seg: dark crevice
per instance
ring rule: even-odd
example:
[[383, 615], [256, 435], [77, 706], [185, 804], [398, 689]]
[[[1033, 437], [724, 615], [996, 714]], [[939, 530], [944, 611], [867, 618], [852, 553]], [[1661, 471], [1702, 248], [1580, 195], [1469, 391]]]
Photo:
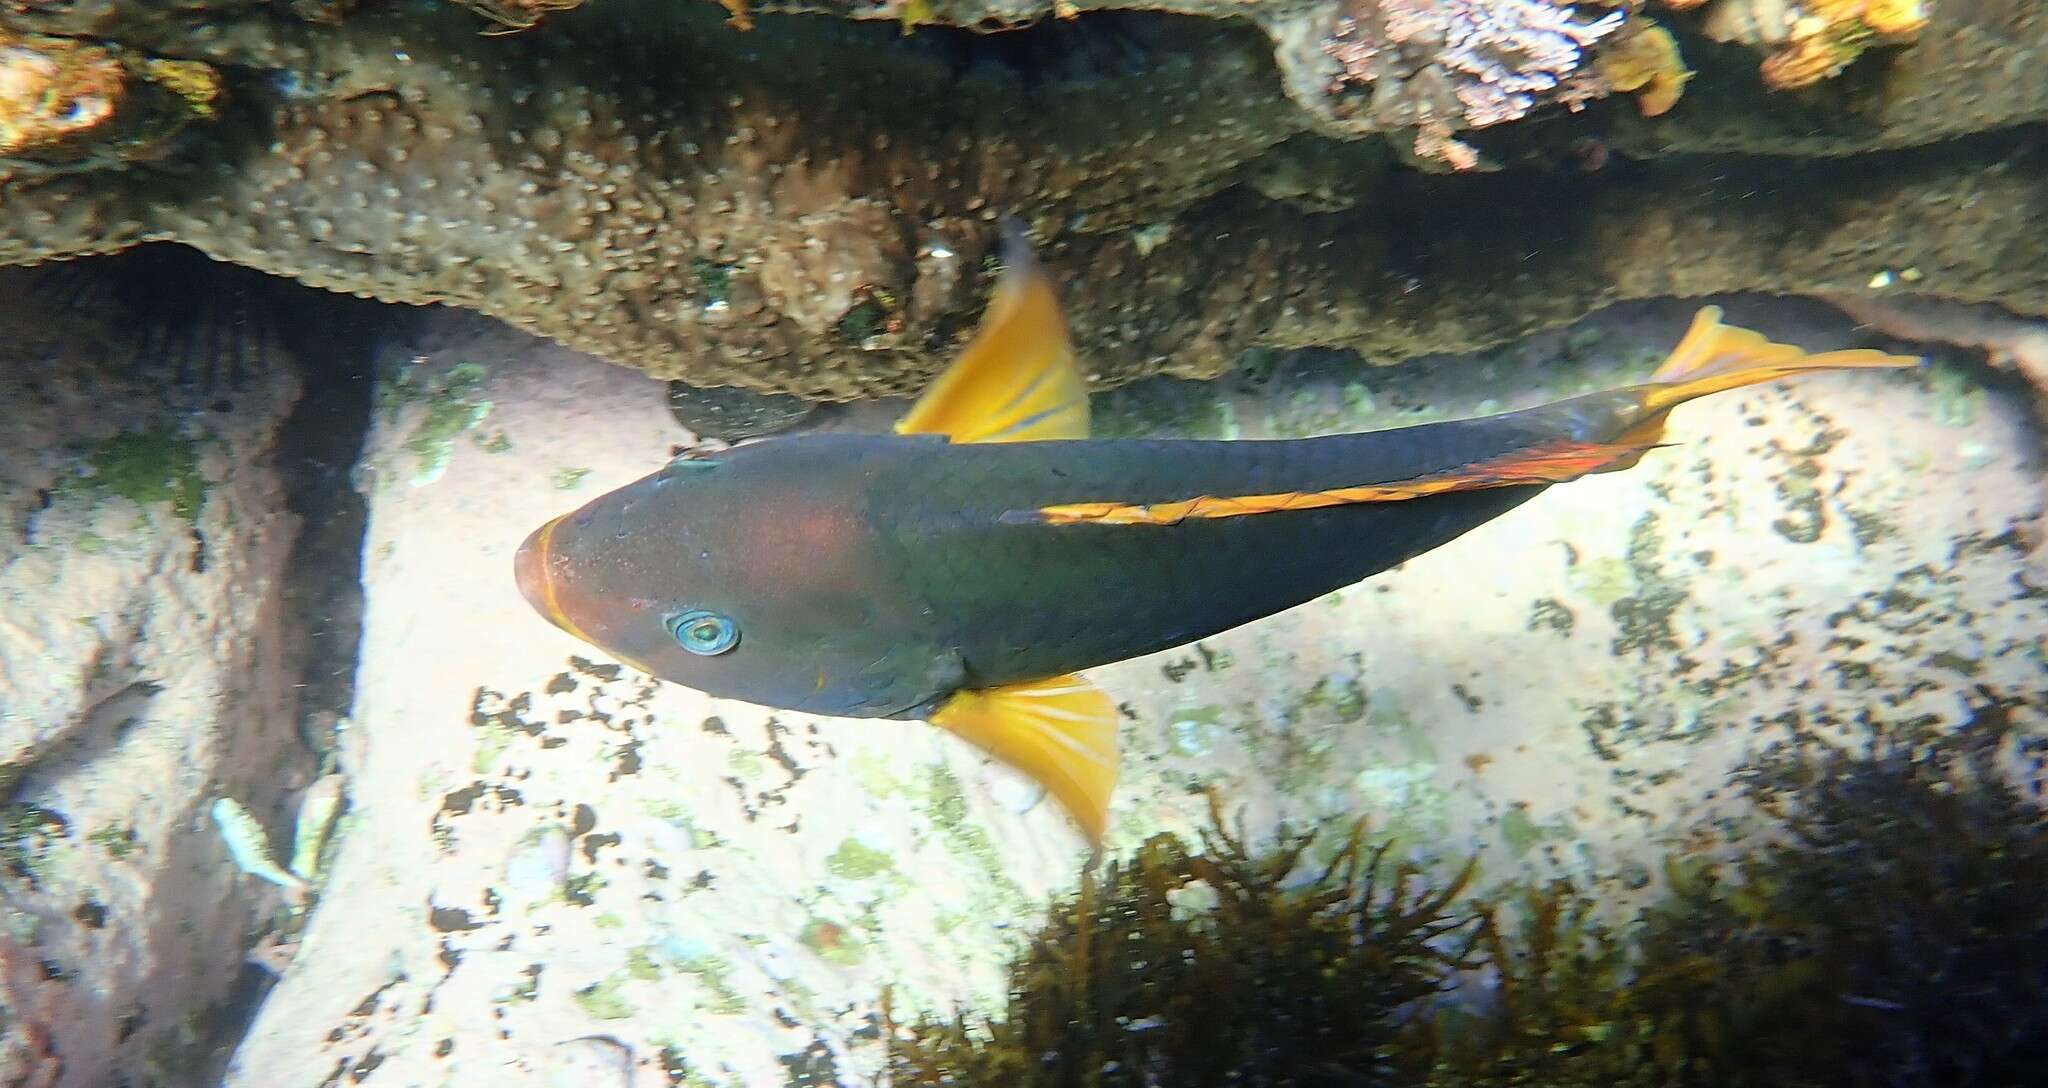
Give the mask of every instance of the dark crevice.
[[[77, 313], [79, 330], [107, 328], [105, 343], [93, 345], [125, 385], [162, 403], [164, 448], [176, 454], [215, 436], [213, 418], [238, 411], [265, 411], [263, 398], [289, 367], [300, 392], [265, 454], [298, 525], [276, 600], [264, 602], [284, 643], [258, 658], [299, 672], [283, 679], [297, 691], [302, 748], [269, 773], [281, 783], [332, 769], [334, 725], [352, 704], [363, 607], [360, 555], [367, 518], [366, 500], [349, 483], [371, 422], [371, 368], [381, 334], [413, 312], [305, 287], [246, 268], [221, 263], [180, 244], [150, 244], [111, 257], [58, 266], [30, 285], [59, 316]], [[131, 650], [149, 637], [137, 623], [104, 644], [93, 668], [98, 696], [61, 734], [40, 747], [31, 766], [17, 769], [5, 795], [73, 773], [96, 753], [116, 748], [159, 689], [136, 673]], [[276, 979], [268, 970], [245, 964], [228, 995], [196, 1014], [200, 1038], [178, 1049], [177, 1062], [200, 1073], [190, 1083], [214, 1083]], [[183, 511], [194, 546], [188, 564], [196, 574], [222, 561], [221, 540], [201, 529], [202, 492]], [[60, 488], [43, 488], [33, 496], [40, 509], [50, 508]]]
[[364, 604], [361, 580], [361, 554], [368, 513], [366, 500], [349, 482], [370, 427], [374, 385], [374, 361], [380, 341], [395, 322], [409, 322], [414, 312], [273, 280], [282, 304], [288, 299], [293, 320], [282, 323], [281, 338], [292, 356], [302, 360], [303, 393], [281, 428], [273, 456], [286, 490], [287, 508], [301, 519], [300, 532], [286, 567], [285, 614], [298, 624], [303, 641], [299, 719], [301, 736], [325, 769], [333, 750], [333, 722], [347, 715], [352, 704]]

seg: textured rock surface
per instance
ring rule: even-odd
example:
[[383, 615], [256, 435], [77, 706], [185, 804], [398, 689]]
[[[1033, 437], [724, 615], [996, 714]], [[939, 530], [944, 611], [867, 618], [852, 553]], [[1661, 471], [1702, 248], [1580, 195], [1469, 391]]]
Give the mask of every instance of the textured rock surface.
[[[299, 529], [270, 452], [300, 389], [295, 371], [276, 343], [242, 339], [247, 325], [220, 341], [181, 342], [190, 320], [163, 325], [118, 304], [94, 274], [53, 282], [63, 270], [6, 270], [0, 285], [0, 609], [0, 969], [0, 1083], [99, 1088], [113, 1084], [197, 1084], [241, 1025], [234, 1004], [253, 980], [243, 957], [279, 898], [235, 869], [207, 813], [215, 796], [233, 795], [266, 820], [304, 763], [295, 759], [296, 659], [280, 592]], [[191, 302], [178, 285], [152, 284], [150, 291]], [[181, 371], [178, 360], [220, 364]], [[202, 321], [219, 313], [201, 300]]]
[[[366, 652], [349, 766], [358, 816], [294, 964], [237, 1056], [230, 1085], [290, 1088], [326, 1083], [815, 1085], [875, 1068], [877, 996], [893, 986], [898, 1007], [1001, 1000], [1004, 961], [1044, 895], [1071, 888], [1082, 850], [1055, 812], [1015, 777], [926, 726], [775, 714], [644, 681], [549, 628], [522, 603], [508, 575], [512, 549], [540, 520], [646, 471], [683, 441], [660, 383], [465, 317], [424, 343], [419, 362], [395, 367], [362, 478], [371, 491]], [[1421, 859], [1454, 863], [1479, 847], [1487, 891], [1561, 874], [1621, 909], [1713, 805], [1756, 722], [1796, 709], [1826, 721], [1885, 700], [1897, 712], [1956, 722], [1973, 685], [2030, 693], [2048, 683], [2042, 518], [2041, 471], [2025, 398], [1983, 389], [1976, 370], [1947, 359], [1924, 374], [1832, 376], [1705, 401], [1680, 413], [1665, 449], [1633, 471], [1571, 484], [1386, 577], [1192, 647], [1096, 671], [1128, 714], [1111, 849], [1204, 819], [1196, 785], [1215, 784], [1260, 834], [1280, 815], [1306, 821], [1370, 814]], [[1495, 410], [1641, 376], [1683, 327], [1690, 305], [1627, 307], [1572, 331], [1474, 358], [1392, 370], [1299, 364], [1247, 375], [1241, 392], [1147, 382], [1099, 401], [1104, 432], [1253, 436], [1390, 425]], [[1830, 311], [1734, 299], [1732, 318], [1817, 349], [1861, 341]], [[871, 404], [821, 414], [834, 427], [881, 428], [901, 406]]]
[[1892, 336], [1919, 341], [1945, 343], [1984, 350], [1992, 365], [2009, 368], [2026, 380], [2048, 406], [2048, 322], [2016, 315], [1990, 304], [1968, 304], [1909, 294], [1877, 297], [1833, 296], [1828, 300], [1863, 324]]
[[[762, 16], [751, 33], [722, 28], [717, 7], [611, 2], [551, 16], [526, 34], [484, 38], [467, 11], [370, 8], [327, 26], [246, 4], [208, 10], [106, 4], [0, 13], [7, 26], [131, 39], [158, 54], [204, 60], [231, 74], [220, 121], [186, 130], [180, 155], [159, 167], [0, 183], [0, 262], [22, 262], [164, 236], [316, 285], [403, 301], [456, 303], [662, 376], [834, 399], [917, 387], [974, 317], [995, 213], [1014, 209], [1035, 221], [1073, 292], [1082, 347], [1108, 384], [1152, 372], [1215, 374], [1252, 346], [1345, 345], [1382, 359], [1485, 344], [1575, 318], [1607, 299], [1680, 290], [1844, 288], [1869, 278], [1875, 260], [1968, 272], [1924, 291], [2041, 311], [2037, 261], [2009, 258], [2010, 233], [1986, 225], [2028, 211], [2040, 197], [2038, 153], [1978, 142], [1829, 169], [1792, 160], [1664, 158], [1647, 170], [1560, 174], [1595, 152], [1565, 149], [1580, 135], [1635, 155], [1711, 148], [1823, 155], [1929, 141], [2042, 117], [2048, 83], [2025, 78], [2048, 37], [2048, 21], [2021, 0], [1942, 5], [1918, 43], [1799, 96], [1764, 95], [1749, 51], [1684, 40], [1699, 75], [1677, 107], [1653, 120], [1606, 101], [1560, 123], [1497, 125], [1472, 138], [1512, 169], [1507, 177], [1427, 179], [1396, 169], [1379, 146], [1326, 140], [1327, 125], [1289, 98], [1268, 37], [1242, 23], [1100, 12], [996, 37], [926, 26], [906, 40], [891, 27], [816, 16]], [[1334, 9], [1225, 3], [1195, 14], [1256, 12], [1309, 28], [1296, 46], [1319, 57]], [[935, 18], [964, 19], [983, 9], [939, 6]], [[1937, 202], [1962, 200], [1963, 215], [1929, 215]], [[1432, 254], [1464, 250], [1456, 271]]]

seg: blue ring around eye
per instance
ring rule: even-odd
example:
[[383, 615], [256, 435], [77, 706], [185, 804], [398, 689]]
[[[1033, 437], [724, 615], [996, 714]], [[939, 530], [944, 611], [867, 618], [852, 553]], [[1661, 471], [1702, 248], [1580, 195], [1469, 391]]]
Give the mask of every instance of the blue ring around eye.
[[665, 625], [670, 635], [686, 651], [702, 656], [713, 656], [725, 653], [737, 645], [740, 636], [737, 625], [729, 618], [713, 611], [702, 609], [694, 609], [667, 617]]

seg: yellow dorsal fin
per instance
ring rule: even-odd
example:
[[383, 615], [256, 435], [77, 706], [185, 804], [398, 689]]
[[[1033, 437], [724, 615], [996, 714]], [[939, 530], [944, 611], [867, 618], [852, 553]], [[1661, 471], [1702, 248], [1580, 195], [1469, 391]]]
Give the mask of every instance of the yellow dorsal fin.
[[1083, 831], [1092, 846], [1098, 846], [1107, 827], [1108, 807], [1118, 774], [1117, 709], [1106, 694], [1078, 676], [1068, 675], [992, 689], [960, 691], [944, 702], [930, 720], [1032, 778], [1051, 793]]
[[1006, 223], [1005, 270], [973, 340], [895, 427], [897, 433], [941, 433], [958, 443], [999, 442], [1086, 438], [1090, 429], [1087, 384], [1075, 358], [1054, 285], [1031, 251], [1018, 223]]

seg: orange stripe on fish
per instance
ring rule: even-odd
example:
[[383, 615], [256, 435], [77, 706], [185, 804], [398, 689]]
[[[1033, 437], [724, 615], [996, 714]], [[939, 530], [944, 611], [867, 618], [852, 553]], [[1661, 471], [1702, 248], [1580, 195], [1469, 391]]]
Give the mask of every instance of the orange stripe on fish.
[[550, 520], [537, 535], [533, 545], [537, 552], [542, 576], [539, 587], [542, 598], [540, 608], [546, 618], [564, 631], [585, 642], [593, 641], [568, 615], [559, 601], [557, 583], [550, 568], [554, 559], [551, 549], [552, 537], [567, 515], [563, 515]]
[[1092, 502], [1053, 505], [1033, 511], [1022, 520], [1051, 524], [1173, 525], [1191, 518], [1212, 519], [1370, 503], [1396, 502], [1450, 492], [1565, 482], [1590, 474], [1632, 467], [1655, 443], [1587, 443], [1559, 440], [1532, 446], [1508, 455], [1405, 481], [1308, 492], [1293, 492], [1238, 496], [1202, 496], [1180, 501], [1152, 504]]

